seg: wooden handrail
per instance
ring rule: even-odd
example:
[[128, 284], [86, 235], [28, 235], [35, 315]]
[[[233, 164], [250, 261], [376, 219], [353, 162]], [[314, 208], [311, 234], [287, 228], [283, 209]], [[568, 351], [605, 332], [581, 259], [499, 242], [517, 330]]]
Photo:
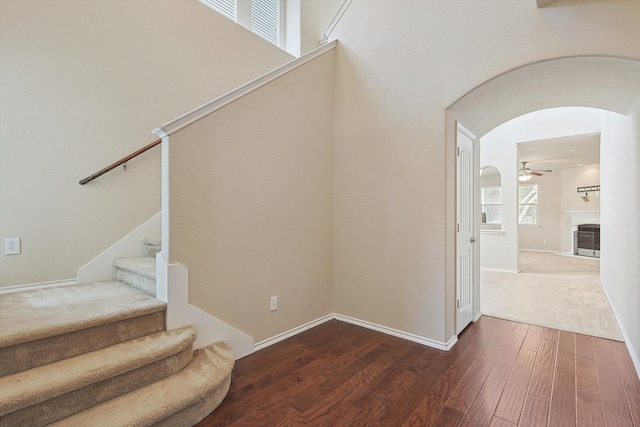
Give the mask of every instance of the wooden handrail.
[[97, 178], [123, 164], [124, 164], [126, 168], [126, 163], [130, 160], [145, 152], [154, 147], [162, 142], [162, 139], [159, 139], [134, 152], [118, 161], [113, 163], [97, 172], [79, 181], [79, 185], [83, 185]]

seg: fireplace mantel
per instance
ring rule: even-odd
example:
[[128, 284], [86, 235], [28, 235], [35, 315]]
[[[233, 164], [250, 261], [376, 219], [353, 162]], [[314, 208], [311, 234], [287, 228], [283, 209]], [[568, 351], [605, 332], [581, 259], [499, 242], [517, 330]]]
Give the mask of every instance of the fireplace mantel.
[[600, 210], [590, 210], [588, 211], [567, 211], [567, 213], [571, 218], [571, 225], [594, 224], [600, 224]]

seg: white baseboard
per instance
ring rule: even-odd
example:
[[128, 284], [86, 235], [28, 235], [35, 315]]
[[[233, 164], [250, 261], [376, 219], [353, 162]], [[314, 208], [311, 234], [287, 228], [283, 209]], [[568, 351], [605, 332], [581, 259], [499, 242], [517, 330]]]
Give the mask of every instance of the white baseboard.
[[449, 351], [458, 340], [458, 336], [456, 334], [446, 343], [434, 340], [417, 335], [373, 323], [340, 314], [334, 313], [334, 319], [349, 323], [389, 335], [400, 338], [440, 350]]
[[10, 286], [6, 287], [0, 288], [0, 294], [4, 294], [17, 292], [28, 291], [37, 289], [41, 289], [53, 287], [76, 284], [79, 282], [75, 279], [67, 279], [55, 281], [45, 282], [30, 284]]
[[370, 322], [336, 313], [332, 313], [292, 329], [255, 344], [255, 351], [260, 350], [284, 340], [328, 321], [335, 320], [341, 321], [393, 336], [440, 350], [449, 351], [457, 341], [457, 336], [452, 337], [449, 341], [445, 343], [398, 330]]
[[479, 312], [474, 315], [473, 322], [475, 322], [479, 320], [483, 315], [483, 313], [481, 312]]
[[611, 307], [619, 327], [622, 333], [624, 340], [638, 377], [640, 380], [640, 360], [637, 353], [632, 344], [626, 331], [616, 308], [607, 290], [606, 286], [602, 283], [602, 279], [600, 277], [600, 283], [607, 299]]
[[333, 318], [335, 319], [380, 332], [430, 347], [446, 351], [450, 350], [457, 341], [457, 336], [452, 337], [448, 342], [444, 343], [424, 337], [391, 328], [340, 314], [334, 313]]
[[327, 315], [284, 332], [275, 336], [259, 342], [255, 344], [254, 351], [257, 351], [294, 336], [300, 333], [317, 326], [328, 321], [332, 320], [334, 318], [332, 314]]
[[518, 270], [507, 269], [503, 269], [489, 268], [481, 267], [480, 269], [482, 270], [499, 272], [506, 273], [518, 273]]

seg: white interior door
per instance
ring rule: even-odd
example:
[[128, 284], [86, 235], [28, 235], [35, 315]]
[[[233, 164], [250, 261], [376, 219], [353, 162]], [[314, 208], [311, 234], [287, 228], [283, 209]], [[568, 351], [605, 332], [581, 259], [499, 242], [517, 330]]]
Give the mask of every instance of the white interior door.
[[458, 124], [457, 137], [457, 261], [456, 294], [457, 312], [456, 333], [460, 333], [473, 319], [473, 299], [474, 265], [474, 177], [473, 136]]

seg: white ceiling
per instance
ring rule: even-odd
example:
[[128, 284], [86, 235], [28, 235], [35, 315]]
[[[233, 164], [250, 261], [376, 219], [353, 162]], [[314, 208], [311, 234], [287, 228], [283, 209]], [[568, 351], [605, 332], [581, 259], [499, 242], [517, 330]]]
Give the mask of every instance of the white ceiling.
[[564, 137], [540, 140], [522, 142], [518, 144], [519, 162], [527, 161], [526, 166], [532, 170], [547, 169], [554, 170], [559, 170], [579, 167], [580, 165], [595, 164], [600, 163], [600, 133], [588, 133], [590, 134], [575, 135]]

